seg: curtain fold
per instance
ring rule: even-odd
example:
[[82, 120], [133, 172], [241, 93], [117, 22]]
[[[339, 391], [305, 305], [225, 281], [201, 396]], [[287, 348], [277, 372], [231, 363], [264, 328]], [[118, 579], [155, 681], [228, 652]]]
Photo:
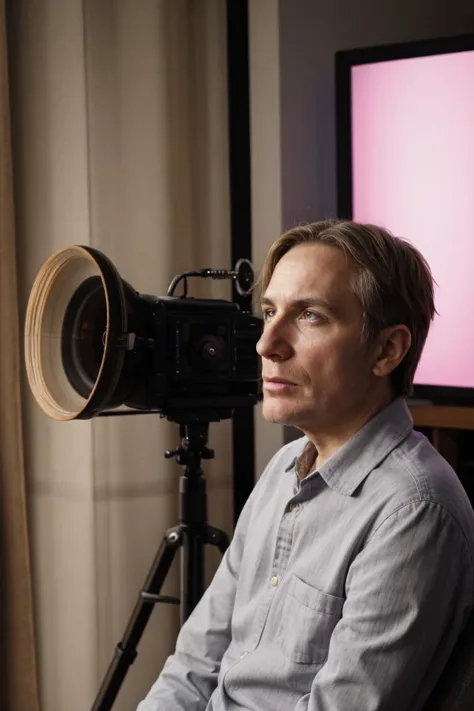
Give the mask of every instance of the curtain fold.
[[[202, 267], [230, 268], [225, 3], [220, 0], [40, 0], [10, 0], [7, 5], [16, 226], [20, 327], [33, 281], [43, 261], [55, 250], [73, 244], [87, 244], [106, 253], [123, 277], [142, 293], [164, 295], [175, 273]], [[164, 450], [180, 444], [178, 426], [156, 416], [114, 417], [59, 423], [44, 416], [25, 384], [22, 393], [25, 470], [27, 474], [37, 659], [41, 707], [46, 711], [83, 711], [91, 706], [137, 600], [137, 596], [166, 530], [179, 521], [179, 465], [163, 457]], [[146, 694], [174, 646], [179, 625], [178, 609], [157, 606], [139, 644], [139, 657], [127, 673], [113, 711], [131, 711]], [[232, 534], [231, 422], [211, 423], [208, 445], [216, 451], [215, 459], [205, 463], [209, 523]], [[194, 280], [189, 295], [222, 298], [230, 296], [230, 283]], [[163, 593], [178, 596], [180, 580], [178, 559], [163, 586]], [[221, 557], [208, 546], [206, 580], [210, 578]], [[20, 702], [13, 711], [35, 711], [34, 704]]]
[[0, 596], [0, 706], [3, 711], [35, 711], [39, 710], [35, 652], [32, 595], [25, 486], [20, 385], [20, 342], [13, 206], [13, 195], [11, 161], [7, 55], [4, 0], [0, 0]]

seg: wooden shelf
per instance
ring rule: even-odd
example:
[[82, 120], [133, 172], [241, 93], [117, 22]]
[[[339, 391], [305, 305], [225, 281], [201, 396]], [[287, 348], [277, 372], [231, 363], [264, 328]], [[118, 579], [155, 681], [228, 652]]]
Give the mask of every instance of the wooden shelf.
[[439, 406], [411, 405], [410, 409], [414, 422], [414, 427], [428, 427], [444, 429], [474, 430], [474, 407]]

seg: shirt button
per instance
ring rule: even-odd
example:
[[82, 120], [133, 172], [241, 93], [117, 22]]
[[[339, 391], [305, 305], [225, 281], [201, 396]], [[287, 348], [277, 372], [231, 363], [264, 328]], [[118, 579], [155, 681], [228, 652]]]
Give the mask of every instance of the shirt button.
[[274, 587], [278, 586], [279, 581], [277, 576], [273, 576], [270, 581], [272, 587]]
[[294, 512], [297, 513], [300, 509], [300, 505], [297, 503], [293, 504], [290, 504], [289, 508], [290, 512]]
[[240, 660], [241, 659], [242, 659], [248, 655], [250, 653], [247, 651], [245, 651], [243, 652], [239, 655]]

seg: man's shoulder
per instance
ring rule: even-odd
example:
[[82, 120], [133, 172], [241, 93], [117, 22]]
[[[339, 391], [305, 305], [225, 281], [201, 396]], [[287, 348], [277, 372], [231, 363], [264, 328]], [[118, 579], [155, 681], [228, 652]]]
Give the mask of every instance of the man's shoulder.
[[424, 435], [414, 429], [407, 438], [396, 448], [382, 465], [383, 479], [393, 505], [402, 506], [411, 502], [434, 504], [456, 520], [465, 531], [469, 531], [470, 538], [474, 543], [474, 512], [466, 492], [453, 468]]
[[444, 503], [452, 496], [453, 492], [462, 492], [463, 488], [453, 468], [448, 462], [422, 433], [413, 430], [410, 434], [393, 452], [392, 465], [396, 466], [402, 477], [420, 497], [428, 499], [435, 503]]

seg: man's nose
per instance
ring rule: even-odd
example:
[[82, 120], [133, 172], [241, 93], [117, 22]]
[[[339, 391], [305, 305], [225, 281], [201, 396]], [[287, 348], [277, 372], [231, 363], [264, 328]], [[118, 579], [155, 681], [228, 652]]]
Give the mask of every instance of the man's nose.
[[285, 334], [285, 330], [283, 324], [275, 322], [265, 324], [263, 332], [257, 344], [256, 348], [259, 355], [263, 358], [274, 360], [285, 360], [291, 355], [292, 349], [291, 345]]

